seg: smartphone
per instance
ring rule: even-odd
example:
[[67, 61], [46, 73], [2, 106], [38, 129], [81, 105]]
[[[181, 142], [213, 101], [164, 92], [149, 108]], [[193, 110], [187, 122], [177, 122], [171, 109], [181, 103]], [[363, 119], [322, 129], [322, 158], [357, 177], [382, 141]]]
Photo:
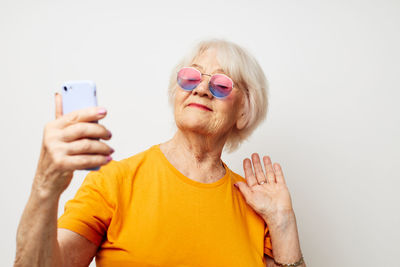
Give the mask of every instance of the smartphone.
[[63, 114], [66, 114], [76, 110], [83, 109], [88, 107], [97, 106], [96, 86], [94, 82], [90, 81], [68, 81], [63, 84], [62, 89], [62, 100]]
[[[66, 114], [76, 110], [83, 109], [88, 107], [97, 106], [97, 101], [96, 86], [93, 81], [67, 81], [62, 86], [62, 104], [63, 114]], [[100, 166], [92, 168], [85, 170], [99, 170]], [[92, 122], [97, 124], [97, 121]]]

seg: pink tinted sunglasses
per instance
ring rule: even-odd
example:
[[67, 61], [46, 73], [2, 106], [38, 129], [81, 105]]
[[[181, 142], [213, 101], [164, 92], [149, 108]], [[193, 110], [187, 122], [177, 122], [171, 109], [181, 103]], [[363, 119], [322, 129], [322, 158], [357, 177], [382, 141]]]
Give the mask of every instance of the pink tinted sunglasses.
[[187, 91], [191, 91], [197, 87], [201, 83], [203, 74], [204, 75], [211, 77], [209, 83], [209, 89], [212, 95], [217, 98], [224, 98], [228, 96], [232, 90], [234, 85], [232, 79], [227, 76], [223, 74], [215, 74], [213, 75], [201, 73], [200, 71], [195, 68], [191, 67], [184, 67], [180, 69], [177, 75], [177, 81], [179, 85], [182, 89]]

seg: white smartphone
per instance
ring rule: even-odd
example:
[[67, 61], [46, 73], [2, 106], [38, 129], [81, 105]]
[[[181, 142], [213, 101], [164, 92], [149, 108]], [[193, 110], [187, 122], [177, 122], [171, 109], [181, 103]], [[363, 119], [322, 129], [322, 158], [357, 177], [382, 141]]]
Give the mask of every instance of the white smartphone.
[[[62, 86], [62, 104], [63, 114], [69, 113], [73, 111], [83, 109], [88, 107], [97, 106], [97, 99], [96, 86], [94, 82], [90, 81], [67, 81]], [[85, 170], [99, 170], [100, 166], [92, 168]], [[95, 120], [94, 123], [98, 123]]]
[[90, 81], [68, 81], [63, 84], [62, 89], [63, 114], [66, 114], [76, 110], [83, 109], [88, 107], [97, 106], [96, 86], [94, 82]]

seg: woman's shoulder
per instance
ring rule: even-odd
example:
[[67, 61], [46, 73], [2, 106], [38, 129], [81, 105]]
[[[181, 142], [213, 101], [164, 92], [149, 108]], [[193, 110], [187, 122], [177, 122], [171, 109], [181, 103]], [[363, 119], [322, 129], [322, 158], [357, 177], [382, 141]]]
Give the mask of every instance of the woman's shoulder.
[[124, 158], [120, 160], [113, 160], [111, 161], [106, 165], [101, 168], [101, 170], [105, 171], [109, 170], [111, 171], [124, 172], [128, 172], [132, 170], [137, 168], [140, 165], [146, 160], [150, 158], [153, 158], [159, 145], [157, 144], [158, 145], [153, 145], [150, 147], [146, 149], [131, 156]]
[[120, 164], [129, 165], [135, 165], [149, 158], [152, 158], [156, 156], [159, 149], [159, 144], [155, 144], [157, 145], [153, 145], [144, 150], [133, 155], [123, 159], [119, 161]]
[[228, 167], [229, 170], [231, 174], [232, 179], [234, 183], [239, 182], [244, 182], [246, 181], [245, 178], [244, 178], [239, 174], [235, 172], [231, 169]]
[[[93, 192], [93, 190], [88, 190], [85, 188], [96, 188], [95, 192], [101, 192], [101, 194], [106, 195], [111, 199], [117, 199], [117, 196], [121, 194], [121, 190], [129, 190], [130, 186], [128, 185], [133, 181], [137, 171], [140, 167], [146, 164], [143, 164], [152, 152], [155, 146], [149, 148], [136, 154], [121, 160], [113, 160], [106, 164], [102, 166], [99, 170], [91, 171], [87, 174], [82, 184], [82, 188], [88, 192]], [[149, 164], [146, 165], [149, 169]]]
[[119, 185], [127, 181], [127, 179], [132, 178], [132, 175], [150, 158], [154, 158], [154, 151], [157, 147], [157, 145], [153, 145], [145, 150], [123, 159], [119, 160], [113, 160], [106, 164], [102, 166], [99, 170], [90, 172], [85, 179], [86, 183], [92, 183], [90, 182], [99, 183], [104, 183], [111, 187], [112, 184]]

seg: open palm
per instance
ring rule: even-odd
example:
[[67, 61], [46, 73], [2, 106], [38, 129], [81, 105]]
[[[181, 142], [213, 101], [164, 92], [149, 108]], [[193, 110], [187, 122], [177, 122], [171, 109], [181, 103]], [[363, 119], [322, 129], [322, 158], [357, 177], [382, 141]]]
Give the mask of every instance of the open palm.
[[273, 167], [269, 156], [264, 156], [263, 161], [266, 172], [264, 172], [258, 153], [254, 153], [252, 156], [252, 162], [249, 158], [244, 159], [243, 164], [246, 182], [238, 182], [235, 184], [239, 189], [246, 201], [248, 205], [250, 205], [256, 213], [260, 215], [266, 222], [270, 222], [274, 220], [276, 216], [282, 212], [292, 211], [292, 206], [290, 194], [285, 181], [281, 167], [278, 163], [275, 163]]

